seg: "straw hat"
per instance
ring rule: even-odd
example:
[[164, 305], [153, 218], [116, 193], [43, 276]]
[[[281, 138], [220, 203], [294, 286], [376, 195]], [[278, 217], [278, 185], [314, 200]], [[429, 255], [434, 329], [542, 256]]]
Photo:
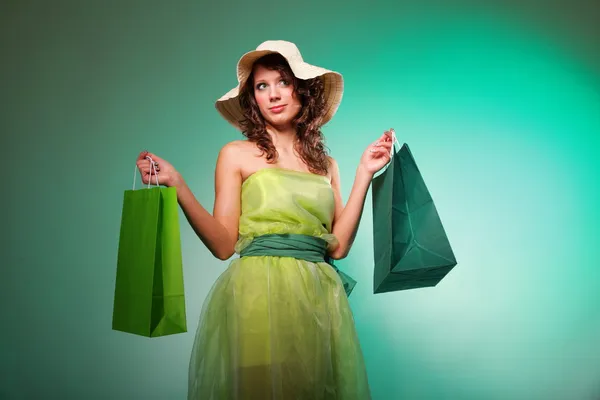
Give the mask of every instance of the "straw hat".
[[253, 51], [248, 52], [241, 57], [237, 65], [237, 71], [238, 85], [216, 101], [215, 105], [220, 114], [232, 125], [241, 130], [240, 123], [244, 118], [238, 96], [241, 89], [250, 75], [255, 61], [268, 54], [277, 53], [286, 59], [295, 77], [304, 80], [320, 77], [324, 83], [325, 111], [321, 124], [322, 126], [331, 119], [339, 107], [343, 93], [343, 79], [342, 74], [306, 63], [303, 59], [296, 45], [288, 41], [272, 40], [263, 42]]

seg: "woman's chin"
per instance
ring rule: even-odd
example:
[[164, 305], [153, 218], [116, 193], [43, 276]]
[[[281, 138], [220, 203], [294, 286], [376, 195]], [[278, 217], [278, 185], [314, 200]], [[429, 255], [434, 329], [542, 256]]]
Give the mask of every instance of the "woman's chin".
[[269, 125], [274, 128], [278, 130], [284, 130], [292, 127], [292, 119], [288, 117], [283, 117], [281, 118], [271, 118], [267, 121], [267, 125]]

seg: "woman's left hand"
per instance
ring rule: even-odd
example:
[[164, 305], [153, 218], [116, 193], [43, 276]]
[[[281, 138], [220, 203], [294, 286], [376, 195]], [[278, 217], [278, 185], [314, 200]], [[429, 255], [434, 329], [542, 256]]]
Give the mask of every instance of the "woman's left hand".
[[383, 168], [390, 160], [390, 155], [393, 144], [392, 132], [395, 130], [391, 129], [383, 134], [380, 138], [366, 149], [361, 158], [360, 165], [363, 170], [373, 175]]

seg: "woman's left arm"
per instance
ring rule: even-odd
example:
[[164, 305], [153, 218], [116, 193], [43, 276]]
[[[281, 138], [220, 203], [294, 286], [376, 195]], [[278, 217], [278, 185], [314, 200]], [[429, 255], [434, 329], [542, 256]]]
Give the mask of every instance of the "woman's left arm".
[[348, 254], [353, 244], [360, 222], [368, 189], [374, 174], [383, 168], [390, 161], [390, 151], [393, 144], [392, 137], [392, 130], [385, 132], [378, 140], [366, 149], [357, 168], [353, 186], [347, 203], [344, 207], [341, 195], [339, 169], [335, 160], [331, 159], [331, 183], [334, 191], [335, 211], [332, 232], [336, 237], [340, 245], [329, 254], [331, 258], [337, 260], [345, 258]]

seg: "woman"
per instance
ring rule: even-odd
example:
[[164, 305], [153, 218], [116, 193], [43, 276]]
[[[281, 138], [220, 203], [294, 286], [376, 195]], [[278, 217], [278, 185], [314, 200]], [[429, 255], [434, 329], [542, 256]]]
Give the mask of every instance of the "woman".
[[225, 261], [235, 253], [241, 254], [217, 280], [204, 303], [190, 361], [188, 399], [370, 399], [366, 371], [349, 304], [339, 273], [326, 260], [346, 257], [352, 245], [359, 223], [367, 190], [373, 175], [388, 163], [392, 144], [390, 132], [386, 132], [362, 154], [348, 203], [344, 206], [341, 199], [339, 172], [335, 160], [325, 153], [320, 127], [332, 118], [342, 99], [343, 82], [340, 74], [304, 63], [295, 44], [282, 41], [267, 41], [241, 58], [238, 64], [238, 85], [217, 101], [216, 107], [224, 118], [243, 132], [247, 139], [228, 143], [220, 150], [215, 171], [215, 203], [212, 215], [199, 204], [182, 177], [168, 162], [149, 152], [141, 153], [137, 163], [145, 183], [157, 180], [145, 156], [154, 159], [159, 184], [177, 187], [179, 202], [192, 228], [215, 257]]

